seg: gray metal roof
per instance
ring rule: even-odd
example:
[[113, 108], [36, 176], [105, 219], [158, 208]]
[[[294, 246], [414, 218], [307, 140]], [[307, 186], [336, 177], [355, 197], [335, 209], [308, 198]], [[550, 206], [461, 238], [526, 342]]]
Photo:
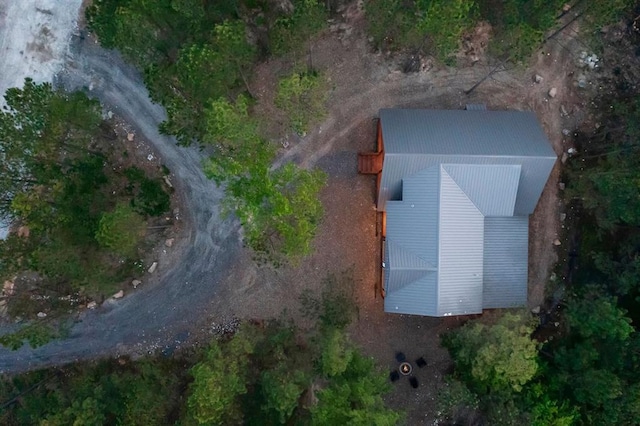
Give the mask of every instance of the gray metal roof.
[[378, 210], [385, 211], [388, 200], [402, 200], [402, 180], [425, 169], [443, 164], [464, 164], [520, 166], [520, 176], [513, 215], [527, 215], [532, 213], [557, 158], [533, 113], [514, 111], [450, 111], [383, 109], [380, 113], [381, 124], [385, 154], [378, 198]]
[[381, 179], [378, 209], [386, 211], [385, 271], [385, 312], [440, 316], [479, 313], [485, 308], [499, 308], [525, 305], [527, 295], [528, 231], [528, 216], [534, 209], [554, 164], [556, 157], [533, 114], [528, 112], [395, 110], [380, 110], [385, 155]]
[[[386, 237], [384, 251], [385, 311], [433, 316], [442, 316], [481, 313], [484, 308], [519, 306], [526, 303], [528, 216], [486, 217], [449, 173], [448, 164], [423, 171], [405, 180], [404, 201], [392, 201], [388, 203]], [[504, 175], [503, 170], [492, 173], [481, 170], [476, 176], [488, 179]], [[474, 168], [487, 168], [503, 166], [470, 166]], [[464, 177], [474, 175], [470, 172], [457, 174]], [[505, 173], [516, 179], [517, 173]]]
[[379, 113], [384, 143], [385, 153], [481, 156], [534, 156], [555, 158], [555, 154], [548, 141], [533, 112], [521, 111], [441, 110], [411, 109], [381, 109]]
[[529, 221], [527, 216], [517, 216], [515, 217], [507, 217], [485, 218], [484, 231], [484, 274], [483, 305], [485, 309], [494, 308], [503, 308], [525, 306], [527, 301], [528, 257], [528, 229]]
[[478, 313], [482, 311], [483, 271], [483, 258], [484, 216], [446, 171], [441, 166], [440, 185], [440, 192], [439, 237], [437, 241], [422, 242], [428, 244], [438, 244], [439, 248], [438, 277], [438, 303], [437, 316], [456, 315]]
[[[443, 164], [443, 168], [484, 216], [513, 216], [515, 208], [521, 169], [521, 165], [477, 165]], [[487, 182], [492, 182], [488, 186]]]

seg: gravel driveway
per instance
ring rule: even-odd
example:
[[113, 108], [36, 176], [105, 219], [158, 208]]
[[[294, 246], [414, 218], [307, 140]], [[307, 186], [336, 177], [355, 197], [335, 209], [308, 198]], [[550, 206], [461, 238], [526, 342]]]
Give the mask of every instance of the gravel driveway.
[[70, 90], [90, 88], [90, 95], [97, 97], [104, 105], [130, 124], [136, 131], [137, 136], [149, 141], [166, 166], [171, 170], [176, 189], [182, 201], [181, 218], [184, 222], [183, 232], [173, 249], [174, 255], [171, 262], [159, 265], [156, 284], [150, 278], [144, 279], [147, 284], [120, 301], [108, 301], [96, 309], [85, 311], [71, 329], [68, 338], [55, 341], [34, 350], [26, 346], [14, 352], [0, 347], [0, 372], [17, 372], [47, 365], [67, 363], [76, 360], [125, 353], [142, 353], [155, 349], [172, 348], [181, 344], [208, 308], [227, 269], [231, 268], [237, 253], [241, 247], [237, 224], [221, 218], [218, 208], [223, 192], [202, 174], [201, 168], [202, 154], [195, 148], [182, 148], [177, 146], [173, 138], [159, 134], [157, 125], [165, 119], [165, 110], [150, 101], [139, 73], [130, 66], [124, 63], [118, 54], [101, 49], [92, 39], [74, 35], [70, 55], [62, 72], [57, 77], [57, 83]]

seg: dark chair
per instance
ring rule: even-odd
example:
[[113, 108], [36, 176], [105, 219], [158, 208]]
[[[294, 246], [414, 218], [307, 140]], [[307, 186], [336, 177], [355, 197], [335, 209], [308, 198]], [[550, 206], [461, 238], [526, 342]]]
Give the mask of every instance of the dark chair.
[[404, 353], [402, 352], [396, 352], [395, 357], [396, 361], [400, 363], [404, 362], [406, 361], [406, 357]]
[[417, 378], [412, 376], [412, 377], [409, 378], [409, 382], [410, 382], [412, 388], [416, 389], [419, 385]]
[[393, 370], [389, 375], [391, 382], [396, 382], [398, 379], [399, 381], [400, 376], [399, 372], [397, 370]]
[[422, 367], [426, 366], [426, 359], [425, 361], [424, 357], [420, 357], [415, 361], [416, 365], [420, 368], [424, 368]]

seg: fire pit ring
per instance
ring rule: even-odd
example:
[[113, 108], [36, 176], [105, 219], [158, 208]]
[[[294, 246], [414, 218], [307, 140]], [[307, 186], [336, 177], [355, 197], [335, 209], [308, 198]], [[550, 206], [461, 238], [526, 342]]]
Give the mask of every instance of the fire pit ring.
[[412, 367], [410, 363], [406, 362], [402, 362], [399, 367], [399, 371], [402, 375], [406, 376], [412, 373]]

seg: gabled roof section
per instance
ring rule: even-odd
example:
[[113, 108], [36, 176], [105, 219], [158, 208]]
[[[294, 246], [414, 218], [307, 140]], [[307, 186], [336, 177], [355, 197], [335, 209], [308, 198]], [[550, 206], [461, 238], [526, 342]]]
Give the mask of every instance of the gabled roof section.
[[[378, 210], [385, 211], [388, 200], [402, 200], [404, 195], [403, 180], [424, 170], [444, 164], [520, 166], [518, 183], [513, 215], [530, 215], [534, 209], [557, 158], [533, 112], [513, 111], [502, 111], [458, 110], [452, 111], [405, 109], [381, 109], [380, 120], [384, 145], [384, 164], [381, 174], [378, 198]], [[501, 216], [506, 210], [505, 198], [498, 205], [478, 206], [484, 213]], [[475, 191], [463, 188], [475, 204], [479, 202], [474, 197]], [[501, 168], [486, 173], [514, 173]], [[465, 187], [461, 177], [456, 176], [459, 186]], [[495, 196], [501, 191], [494, 191]]]
[[390, 259], [393, 259], [393, 267], [397, 269], [416, 270], [431, 271], [435, 271], [437, 267], [423, 259], [416, 254], [415, 251], [408, 250], [401, 245], [391, 240], [387, 240], [387, 249]]
[[518, 216], [514, 217], [504, 217], [486, 218], [484, 229], [484, 264], [483, 305], [485, 309], [494, 308], [500, 308], [517, 307], [526, 305], [527, 299], [528, 264], [528, 231], [529, 221], [527, 216]]
[[482, 312], [483, 255], [484, 223], [484, 216], [464, 192], [442, 166], [441, 171], [439, 207], [439, 237], [437, 243], [439, 247], [438, 280], [438, 316], [470, 314]]
[[400, 153], [411, 154], [490, 156], [508, 156], [521, 157], [525, 156], [556, 157], [548, 141], [533, 112], [519, 111], [443, 110], [411, 109], [381, 109], [379, 113], [381, 122], [385, 153], [390, 154]]
[[484, 216], [513, 216], [517, 197], [521, 169], [521, 165], [494, 165], [444, 164], [443, 167], [446, 172], [456, 183]]

